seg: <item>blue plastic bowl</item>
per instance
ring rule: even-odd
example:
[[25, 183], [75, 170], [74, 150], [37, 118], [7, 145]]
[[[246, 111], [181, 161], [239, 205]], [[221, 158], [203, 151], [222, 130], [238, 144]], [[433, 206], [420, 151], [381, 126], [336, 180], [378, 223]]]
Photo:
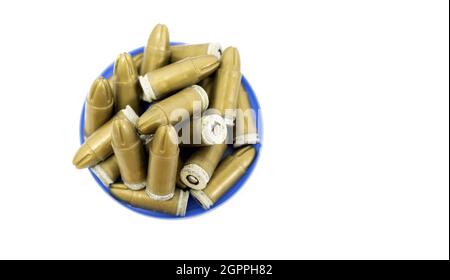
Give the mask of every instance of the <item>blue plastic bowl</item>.
[[[148, 216], [173, 219], [191, 217], [207, 212], [219, 206], [232, 197], [245, 183], [253, 171], [259, 159], [262, 142], [262, 122], [260, 114], [256, 114], [256, 120], [258, 133], [260, 138], [260, 142], [254, 146], [256, 150], [256, 157], [244, 176], [224, 195], [208, 210], [203, 209], [197, 201], [190, 195], [185, 217], [178, 217], [145, 209], [137, 208], [122, 202], [113, 197], [110, 193], [109, 188], [102, 183], [93, 172], [89, 169], [96, 182], [106, 193], [123, 206], [135, 212]], [[242, 84], [248, 93], [251, 105], [255, 112], [260, 112], [260, 107], [256, 96], [252, 88], [246, 78], [242, 75]], [[81, 115], [79, 132], [80, 134], [80, 143], [84, 143], [84, 125], [85, 103], [84, 101]], [[100, 75], [107, 79], [112, 76], [114, 63], [106, 68]], [[129, 52], [131, 56], [136, 56], [144, 51], [144, 47], [142, 47]], [[227, 152], [230, 153], [233, 149], [229, 147]], [[171, 43], [171, 45], [178, 45], [183, 43]]]

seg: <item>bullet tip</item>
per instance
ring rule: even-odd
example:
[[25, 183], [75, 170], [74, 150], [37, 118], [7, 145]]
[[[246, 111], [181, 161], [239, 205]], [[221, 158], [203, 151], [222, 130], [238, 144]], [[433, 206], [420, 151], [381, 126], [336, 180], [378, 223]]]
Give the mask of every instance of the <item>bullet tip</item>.
[[136, 68], [134, 64], [134, 62], [130, 54], [128, 53], [121, 53], [117, 58], [114, 64], [114, 70], [113, 70], [115, 78], [115, 82], [123, 82], [136, 81], [138, 77]]
[[81, 169], [91, 166], [96, 163], [96, 157], [92, 150], [83, 145], [80, 148], [75, 155], [72, 162], [75, 166], [76, 168]]
[[163, 24], [157, 24], [152, 31], [149, 38], [147, 47], [153, 48], [153, 49], [165, 51], [169, 50], [170, 42], [169, 36], [169, 32], [167, 26]]
[[124, 118], [120, 118], [115, 120], [114, 119], [111, 137], [113, 147], [125, 148], [133, 145], [140, 140], [139, 136], [137, 134], [134, 126], [128, 119]]
[[235, 70], [239, 70], [240, 71], [241, 64], [240, 59], [240, 55], [238, 49], [234, 47], [229, 47], [227, 48], [226, 48], [222, 55], [221, 68], [231, 68]]
[[96, 79], [91, 87], [87, 100], [89, 103], [97, 107], [106, 107], [112, 105], [114, 99], [112, 90], [108, 81], [102, 77], [100, 77]]
[[157, 129], [151, 144], [151, 151], [158, 154], [162, 156], [171, 156], [179, 154], [178, 140], [178, 135], [174, 127], [170, 125], [162, 125]]

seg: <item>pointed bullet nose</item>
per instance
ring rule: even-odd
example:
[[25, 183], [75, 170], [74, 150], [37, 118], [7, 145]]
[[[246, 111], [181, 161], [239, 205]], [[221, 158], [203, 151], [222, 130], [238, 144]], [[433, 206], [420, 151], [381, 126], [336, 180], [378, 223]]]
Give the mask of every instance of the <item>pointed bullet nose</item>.
[[135, 192], [130, 190], [123, 184], [114, 184], [110, 187], [110, 191], [113, 196], [118, 199], [124, 202], [129, 203], [133, 200], [134, 193]]
[[137, 76], [137, 71], [132, 58], [130, 54], [126, 53], [121, 53], [117, 58], [114, 65], [114, 69], [115, 81], [118, 82], [128, 82], [137, 80], [138, 74]]
[[256, 151], [254, 147], [250, 146], [247, 146], [238, 150], [234, 153], [234, 157], [241, 165], [243, 167], [246, 169], [252, 163], [254, 158], [256, 154]]
[[158, 128], [156, 132], [152, 141], [151, 148], [152, 152], [160, 155], [161, 156], [166, 156], [168, 157], [176, 155], [179, 153], [178, 140], [178, 135], [174, 127], [170, 125], [163, 125]]
[[157, 24], [154, 28], [150, 35], [148, 42], [148, 47], [158, 50], [160, 50], [164, 51], [169, 50], [170, 42], [169, 36], [169, 32], [167, 26], [162, 24]]
[[126, 148], [131, 146], [135, 144], [140, 139], [136, 132], [134, 127], [132, 123], [128, 120], [124, 118], [120, 118], [115, 120], [114, 119], [111, 137], [112, 145], [119, 148]]
[[165, 115], [158, 107], [155, 106], [150, 108], [139, 118], [137, 125], [137, 128], [140, 134], [154, 134], [158, 128], [162, 125], [167, 124], [167, 119]]
[[203, 78], [209, 75], [213, 72], [219, 67], [220, 63], [219, 59], [215, 56], [211, 55], [204, 55], [202, 56], [192, 57], [191, 60], [194, 65]]
[[95, 164], [96, 160], [96, 157], [93, 151], [86, 145], [82, 145], [77, 152], [74, 157], [72, 163], [79, 169], [85, 168]]
[[226, 48], [222, 55], [221, 68], [226, 68], [228, 69], [240, 71], [241, 65], [240, 59], [240, 55], [238, 49], [234, 47], [230, 47]]
[[96, 107], [105, 107], [110, 106], [113, 102], [113, 94], [112, 90], [108, 81], [102, 77], [100, 77], [96, 79], [91, 87], [88, 97], [88, 102], [92, 105]]

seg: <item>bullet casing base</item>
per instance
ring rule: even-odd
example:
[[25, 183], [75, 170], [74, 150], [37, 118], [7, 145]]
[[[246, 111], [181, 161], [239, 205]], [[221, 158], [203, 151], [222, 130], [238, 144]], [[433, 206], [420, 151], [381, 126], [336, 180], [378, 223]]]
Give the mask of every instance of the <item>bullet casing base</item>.
[[136, 191], [144, 189], [146, 187], [146, 183], [145, 182], [139, 183], [129, 183], [125, 181], [124, 180], [124, 184], [131, 190]]
[[205, 210], [209, 209], [214, 203], [203, 191], [199, 190], [190, 190], [191, 195], [198, 201]]
[[202, 87], [197, 85], [192, 85], [194, 86], [191, 86], [198, 94], [201, 100], [202, 105], [202, 109], [203, 111], [206, 110], [209, 106], [209, 98], [207, 93], [206, 92]]
[[156, 96], [151, 85], [148, 75], [143, 75], [145, 76], [139, 76], [138, 78], [141, 86], [143, 90], [142, 97], [143, 100], [150, 103], [155, 100], [156, 100]]
[[176, 216], [185, 216], [186, 214], [187, 207], [190, 193], [187, 191], [181, 191], [180, 189], [180, 195], [177, 206]]
[[166, 195], [157, 195], [152, 193], [147, 189], [146, 188], [145, 192], [151, 199], [155, 200], [164, 201], [169, 200], [174, 197], [174, 192], [171, 193]]
[[95, 166], [91, 168], [91, 170], [104, 185], [108, 187], [115, 182], [110, 177], [103, 169], [100, 165], [95, 165]]
[[[183, 183], [189, 187], [196, 190], [201, 190], [205, 188], [210, 179], [209, 175], [203, 168], [196, 164], [189, 164], [184, 166], [180, 172], [180, 176]], [[198, 183], [196, 184], [191, 183], [188, 179], [188, 176], [192, 176], [198, 180]]]
[[202, 118], [202, 124], [201, 122], [202, 127], [201, 136], [202, 142], [208, 145], [220, 144], [224, 142], [226, 139], [228, 131], [227, 130], [227, 126], [224, 119], [220, 115], [216, 114], [211, 114], [213, 115], [208, 115]]
[[128, 120], [135, 126], [137, 126], [137, 124], [139, 117], [133, 109], [128, 104], [125, 109], [122, 110], [123, 113]]

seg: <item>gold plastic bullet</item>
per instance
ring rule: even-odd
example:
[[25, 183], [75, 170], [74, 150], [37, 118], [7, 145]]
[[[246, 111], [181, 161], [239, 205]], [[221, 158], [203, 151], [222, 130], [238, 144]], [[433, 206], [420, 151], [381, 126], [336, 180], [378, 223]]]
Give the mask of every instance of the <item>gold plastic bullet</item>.
[[139, 115], [140, 89], [138, 83], [138, 74], [132, 58], [128, 53], [121, 53], [117, 58], [114, 65], [113, 76], [114, 74], [113, 83], [113, 91], [115, 95], [115, 101], [116, 111], [123, 109], [128, 105]]
[[213, 146], [202, 147], [192, 154], [190, 158], [186, 162], [180, 172], [180, 177], [182, 182], [187, 186], [193, 189], [200, 190], [204, 189], [209, 181], [221, 159], [227, 147], [226, 144], [211, 145]]
[[98, 129], [88, 138], [86, 140], [76, 153], [73, 159], [73, 164], [79, 169], [93, 166], [109, 157], [113, 152], [111, 144], [111, 139], [112, 125], [114, 120], [118, 118], [126, 118], [134, 124], [137, 124], [138, 116], [129, 105], [126, 108], [120, 111], [111, 119]]
[[91, 168], [92, 172], [97, 176], [105, 186], [109, 186], [115, 182], [117, 181], [117, 180], [120, 176], [120, 172], [116, 157], [117, 156], [113, 155], [109, 157], [109, 158], [102, 162]]
[[170, 47], [171, 53], [171, 59], [170, 57], [171, 62], [175, 62], [184, 59], [188, 57], [192, 57], [204, 55], [213, 55], [220, 59], [222, 52], [222, 48], [220, 44], [216, 43], [205, 43], [203, 44], [189, 44], [172, 46]]
[[253, 146], [247, 146], [238, 150], [224, 160], [216, 169], [213, 176], [205, 189], [201, 190], [190, 190], [191, 193], [196, 200], [201, 204], [204, 209], [208, 209], [213, 205], [243, 176], [255, 157], [256, 152]]
[[[91, 168], [92, 172], [98, 177], [105, 186], [108, 186], [116, 182], [119, 178], [121, 176], [119, 167], [117, 161], [116, 155], [112, 155], [104, 161], [103, 161]], [[152, 137], [151, 135], [141, 135], [140, 137], [143, 145], [147, 148]]]
[[219, 142], [215, 142], [215, 144], [223, 143], [228, 135], [227, 126], [234, 126], [234, 113], [233, 113], [237, 106], [237, 102], [241, 80], [240, 63], [240, 58], [238, 50], [232, 47], [230, 47], [224, 50], [220, 67], [216, 75], [213, 94], [211, 96], [211, 110], [206, 115], [202, 117], [202, 137], [213, 137], [218, 140], [222, 140]]
[[179, 155], [178, 136], [174, 127], [170, 125], [163, 125], [158, 128], [151, 142], [148, 167], [146, 192], [150, 198], [157, 200], [168, 200], [173, 197], [175, 189]]
[[153, 134], [159, 126], [169, 124], [173, 125], [186, 120], [192, 115], [196, 106], [197, 106], [197, 110], [203, 112], [209, 105], [209, 100], [205, 91], [199, 85], [194, 85], [184, 89], [181, 91], [151, 106], [139, 119], [137, 127], [140, 134]]
[[236, 148], [242, 146], [242, 145], [255, 144], [259, 142], [259, 138], [256, 125], [255, 116], [256, 112], [252, 109], [248, 95], [248, 94], [244, 87], [241, 85], [240, 91], [238, 99], [238, 108], [236, 116], [236, 123], [234, 127], [235, 131], [234, 147]]
[[119, 118], [114, 121], [112, 130], [111, 143], [114, 153], [117, 159], [117, 161], [124, 184], [129, 188], [133, 190], [139, 190], [145, 188], [146, 174], [146, 161], [144, 155], [143, 145], [139, 136], [138, 135], [134, 126], [131, 122], [124, 118]]
[[161, 24], [157, 24], [152, 31], [150, 35], [146, 46], [144, 52], [141, 67], [136, 69], [140, 69], [140, 73], [144, 74], [154, 70], [162, 67], [169, 63], [170, 57], [170, 47], [169, 32], [167, 26]]
[[152, 199], [143, 191], [136, 191], [130, 190], [123, 184], [113, 184], [110, 188], [111, 194], [118, 199], [132, 206], [140, 208], [164, 213], [172, 215], [181, 216], [185, 216], [186, 212], [187, 205], [189, 197], [189, 192], [177, 189], [174, 193], [172, 199], [168, 200], [156, 200]]
[[91, 87], [89, 94], [86, 100], [85, 115], [85, 121], [84, 134], [86, 138], [88, 137], [96, 130], [109, 120], [113, 116], [114, 102], [114, 98], [112, 90], [107, 80], [102, 77], [96, 79]]
[[139, 81], [143, 91], [143, 100], [150, 102], [166, 97], [169, 94], [188, 86], [193, 85], [208, 76], [218, 68], [219, 64], [217, 57], [210, 55], [206, 55], [204, 56], [192, 57], [184, 59], [147, 73], [144, 75], [139, 77]]

